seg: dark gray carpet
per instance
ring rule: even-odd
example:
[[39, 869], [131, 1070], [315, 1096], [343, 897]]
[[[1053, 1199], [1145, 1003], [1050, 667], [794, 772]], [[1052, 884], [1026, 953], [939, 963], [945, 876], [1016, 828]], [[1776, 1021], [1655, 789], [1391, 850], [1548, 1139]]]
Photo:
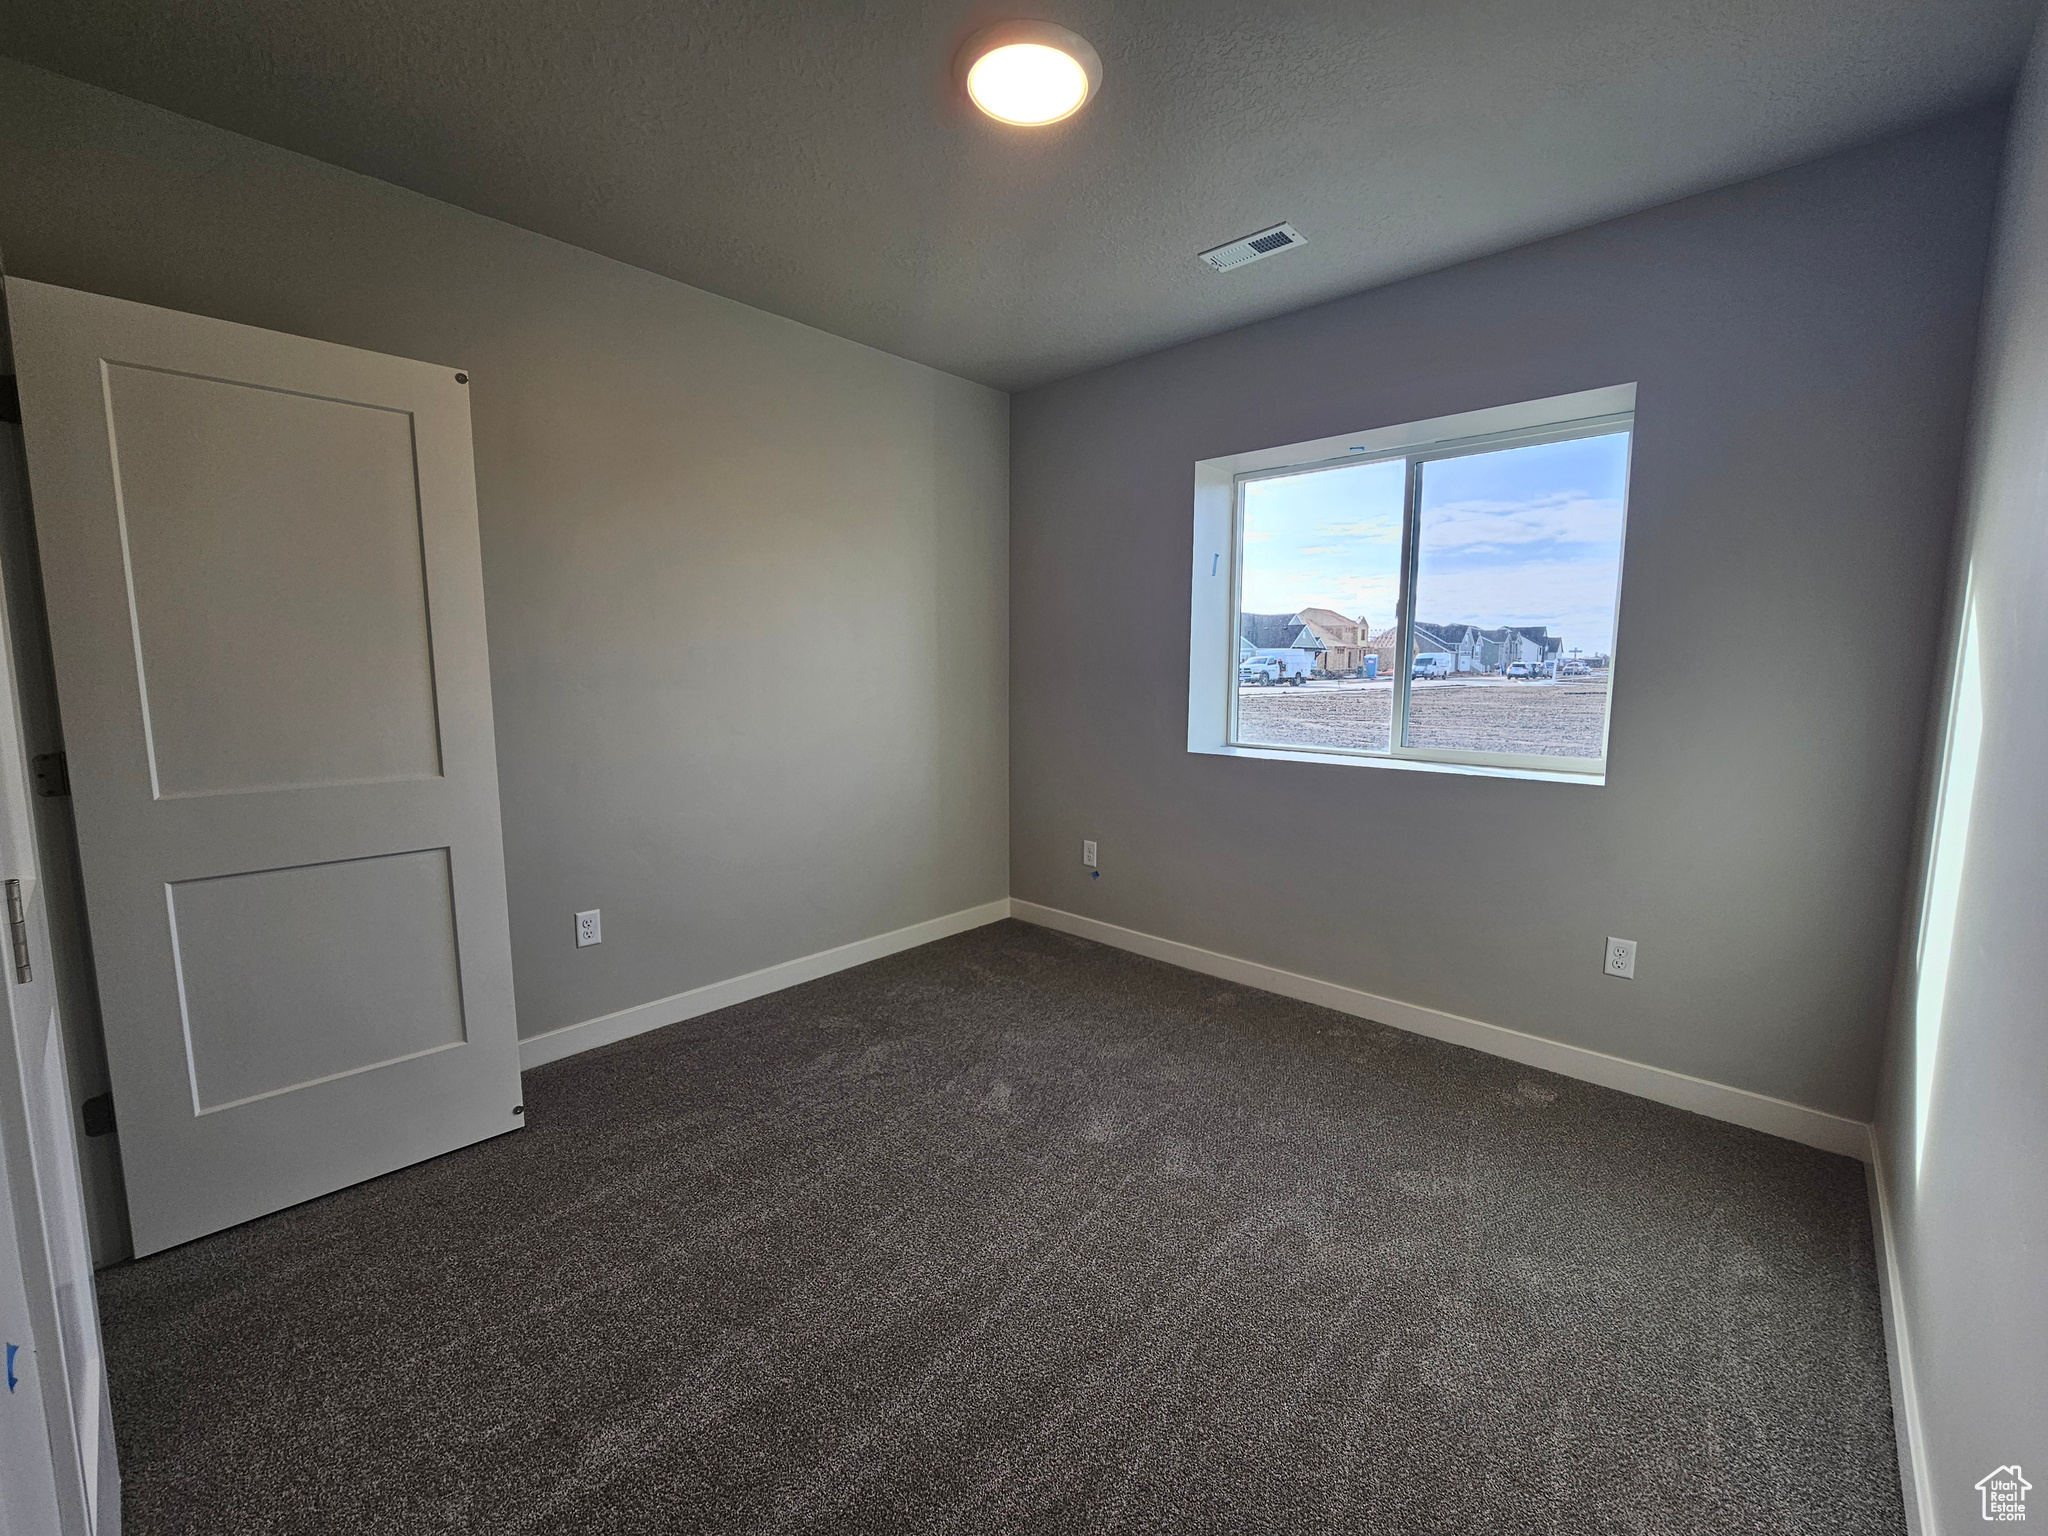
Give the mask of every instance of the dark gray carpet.
[[1903, 1530], [1863, 1175], [1851, 1161], [1007, 922], [529, 1074], [527, 1130], [104, 1275], [101, 1286], [130, 1533], [1198, 1532], [1887, 1532]]

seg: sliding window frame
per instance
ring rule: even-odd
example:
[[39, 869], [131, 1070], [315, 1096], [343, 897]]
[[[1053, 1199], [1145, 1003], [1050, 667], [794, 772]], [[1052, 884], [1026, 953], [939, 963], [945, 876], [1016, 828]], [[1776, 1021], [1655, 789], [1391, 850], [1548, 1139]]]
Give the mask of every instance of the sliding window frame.
[[[1361, 452], [1238, 473], [1233, 478], [1230, 536], [1230, 625], [1226, 747], [1239, 750], [1399, 761], [1418, 766], [1439, 765], [1604, 780], [1618, 665], [1618, 633], [1628, 527], [1629, 478], [1633, 466], [1634, 409], [1374, 452]], [[1616, 638], [1610, 643], [1599, 756], [1587, 758], [1416, 747], [1406, 741], [1414, 656], [1414, 598], [1420, 557], [1420, 504], [1425, 467], [1430, 463], [1518, 447], [1571, 441], [1620, 433], [1627, 436], [1622, 485], [1622, 531], [1616, 558]], [[1244, 740], [1240, 732], [1238, 676], [1244, 554], [1245, 487], [1250, 483], [1395, 460], [1405, 460], [1402, 544], [1395, 611], [1396, 657], [1388, 748], [1304, 747]]]

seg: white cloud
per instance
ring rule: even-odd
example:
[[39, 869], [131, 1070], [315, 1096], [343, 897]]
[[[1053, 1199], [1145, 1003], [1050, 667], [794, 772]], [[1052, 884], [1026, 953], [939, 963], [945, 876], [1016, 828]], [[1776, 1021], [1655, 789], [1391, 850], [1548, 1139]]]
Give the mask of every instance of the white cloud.
[[1314, 529], [1317, 537], [1337, 537], [1384, 543], [1398, 543], [1401, 536], [1399, 520], [1377, 519], [1379, 520], [1324, 524]]
[[1524, 546], [1535, 543], [1612, 543], [1621, 537], [1623, 518], [1619, 500], [1588, 497], [1572, 490], [1518, 502], [1475, 500], [1445, 504], [1425, 509], [1422, 518], [1424, 548], [1461, 549], [1474, 554], [1488, 548]]
[[1245, 611], [1271, 613], [1296, 611], [1309, 607], [1326, 607], [1352, 618], [1363, 617], [1376, 629], [1391, 623], [1398, 592], [1398, 578], [1393, 574], [1355, 574], [1298, 568], [1286, 570], [1248, 569], [1243, 573], [1242, 604]]

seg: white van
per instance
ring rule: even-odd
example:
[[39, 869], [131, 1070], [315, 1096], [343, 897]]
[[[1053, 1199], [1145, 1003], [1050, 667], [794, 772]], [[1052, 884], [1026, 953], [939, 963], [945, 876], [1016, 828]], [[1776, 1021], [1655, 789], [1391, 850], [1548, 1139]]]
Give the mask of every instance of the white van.
[[1452, 657], [1446, 653], [1421, 653], [1414, 657], [1411, 675], [1415, 680], [1434, 680], [1448, 677], [1452, 671]]

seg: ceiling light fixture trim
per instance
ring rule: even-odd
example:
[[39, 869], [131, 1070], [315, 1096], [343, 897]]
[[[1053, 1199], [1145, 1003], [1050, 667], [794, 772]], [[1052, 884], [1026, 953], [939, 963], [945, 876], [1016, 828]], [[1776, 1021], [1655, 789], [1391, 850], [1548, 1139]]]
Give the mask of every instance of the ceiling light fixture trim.
[[971, 36], [955, 56], [955, 74], [963, 91], [978, 109], [995, 120], [1015, 126], [1045, 126], [1070, 118], [1098, 93], [1102, 76], [1101, 58], [1093, 46], [1071, 29], [1043, 21], [1010, 21], [988, 27]]

